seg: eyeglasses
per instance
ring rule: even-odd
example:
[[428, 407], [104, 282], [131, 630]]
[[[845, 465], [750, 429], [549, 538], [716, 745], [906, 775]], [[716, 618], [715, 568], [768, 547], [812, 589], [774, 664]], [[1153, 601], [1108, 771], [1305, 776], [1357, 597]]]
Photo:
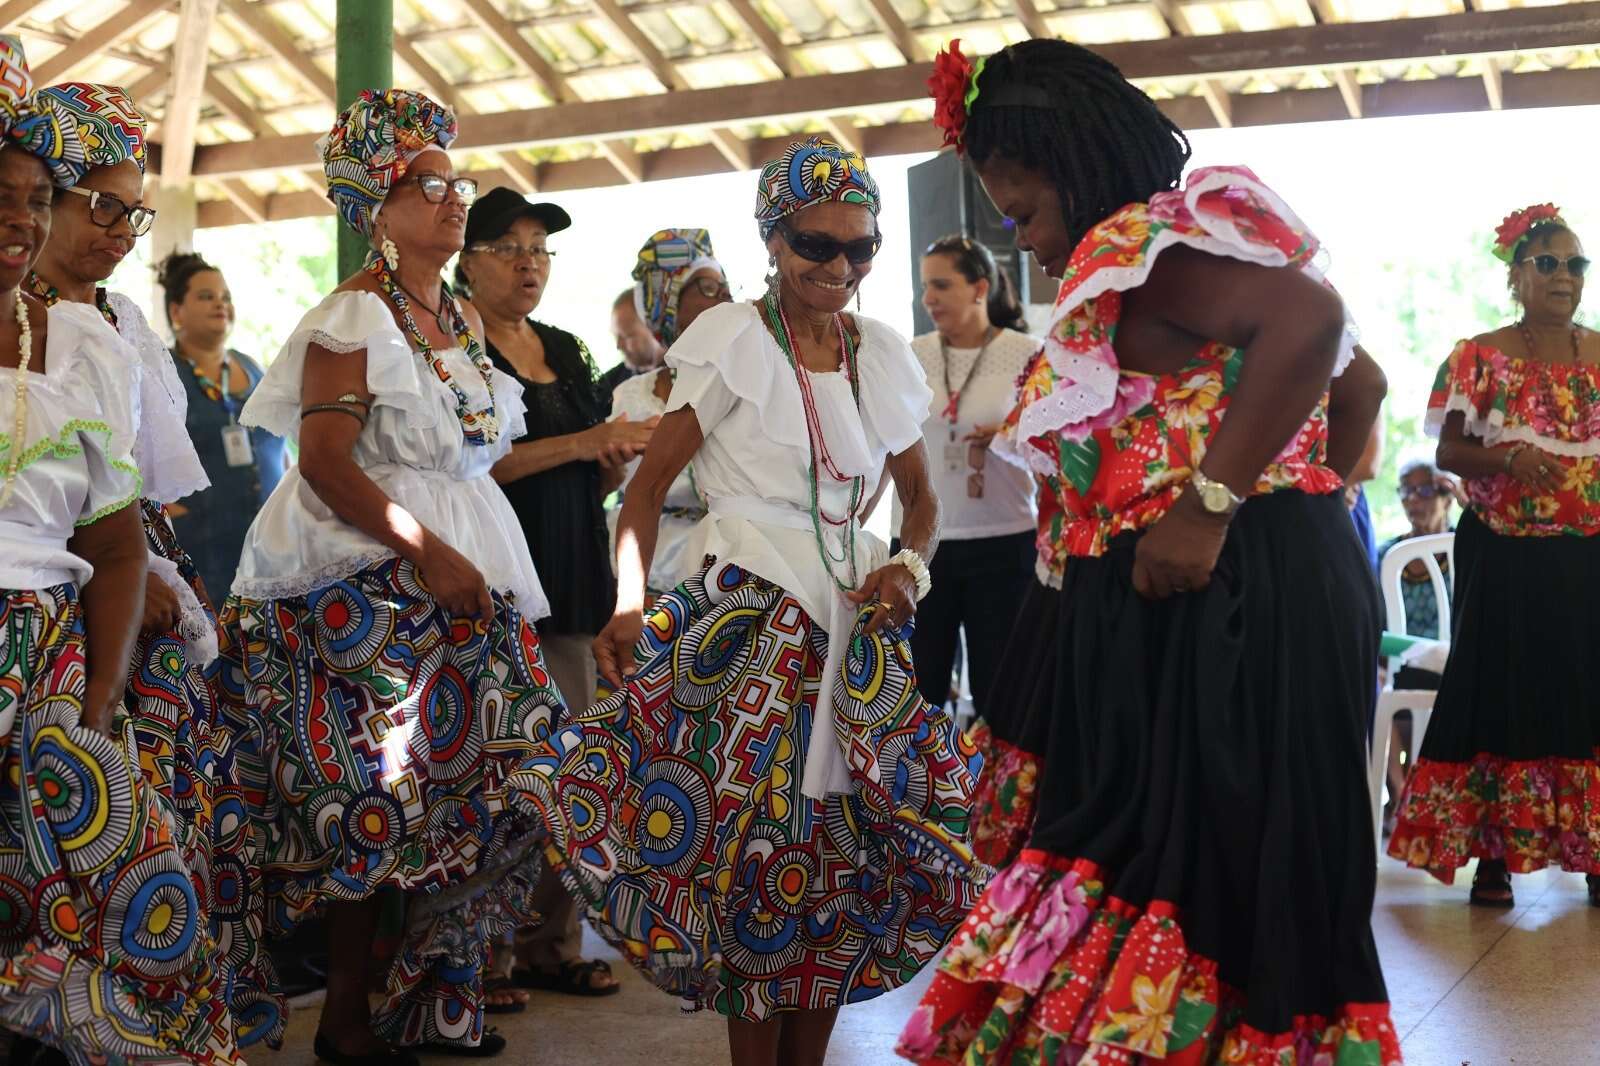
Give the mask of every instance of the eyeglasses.
[[1590, 260], [1583, 256], [1574, 256], [1563, 260], [1552, 254], [1539, 254], [1518, 262], [1532, 262], [1539, 274], [1547, 276], [1555, 274], [1563, 265], [1572, 278], [1583, 278], [1590, 264]]
[[1415, 485], [1402, 484], [1397, 487], [1397, 493], [1402, 500], [1414, 498], [1426, 500], [1436, 498], [1445, 492], [1439, 485], [1431, 484]]
[[479, 185], [475, 179], [462, 177], [447, 179], [437, 174], [421, 174], [412, 179], [418, 185], [426, 202], [434, 204], [444, 203], [449, 192], [453, 191], [463, 204], [469, 206], [477, 200]]
[[130, 207], [119, 198], [111, 194], [79, 187], [69, 187], [65, 191], [89, 198], [90, 220], [96, 225], [109, 230], [126, 216], [131, 233], [136, 237], [143, 236], [149, 231], [156, 217], [156, 211], [142, 206]]
[[883, 245], [881, 234], [846, 242], [842, 242], [822, 234], [795, 231], [787, 222], [780, 220], [775, 227], [796, 254], [809, 261], [819, 263], [832, 262], [842, 254], [851, 264], [862, 265], [872, 261]]
[[478, 242], [468, 247], [469, 252], [484, 252], [506, 261], [515, 261], [526, 256], [538, 262], [549, 263], [558, 253], [545, 247], [532, 247], [524, 246], [514, 241], [499, 241], [491, 243]]
[[729, 302], [733, 298], [731, 288], [725, 280], [716, 280], [709, 278], [698, 278], [689, 283], [703, 297], [708, 300], [724, 302]]

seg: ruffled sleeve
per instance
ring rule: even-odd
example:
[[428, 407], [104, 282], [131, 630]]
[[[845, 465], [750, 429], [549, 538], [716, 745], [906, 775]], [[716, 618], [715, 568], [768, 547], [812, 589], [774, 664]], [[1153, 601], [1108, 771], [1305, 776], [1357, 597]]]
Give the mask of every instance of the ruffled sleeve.
[[140, 417], [142, 365], [131, 357], [126, 344], [92, 306], [86, 304], [60, 302], [49, 310], [50, 350], [64, 352], [69, 362], [61, 378], [63, 402], [74, 410], [64, 429], [75, 434], [85, 457], [89, 483], [88, 493], [73, 524], [85, 526], [136, 501], [145, 488], [134, 453]]
[[[1270, 267], [1294, 267], [1326, 285], [1318, 240], [1286, 203], [1243, 167], [1215, 167], [1196, 170], [1183, 190], [1156, 194], [1149, 202], [1128, 205], [1094, 227], [1076, 248], [1066, 270], [1043, 348], [1053, 373], [1049, 390], [1037, 396], [1021, 413], [1017, 434], [1024, 441], [1058, 432], [1076, 442], [1141, 408], [1153, 393], [1148, 379], [1121, 374], [1113, 343], [1121, 309], [1121, 294], [1145, 284], [1161, 253], [1176, 245]], [[1348, 317], [1333, 375], [1341, 374], [1353, 357], [1358, 334]]]
[[897, 455], [923, 439], [922, 427], [929, 414], [933, 398], [924, 367], [906, 340], [892, 328], [881, 322], [858, 315], [856, 319], [862, 342], [858, 363], [861, 380], [860, 399], [862, 420], [869, 436], [869, 447], [874, 441], [890, 455]]
[[1500, 443], [1506, 424], [1511, 390], [1510, 359], [1497, 349], [1468, 340], [1459, 343], [1439, 369], [1429, 398], [1424, 427], [1429, 436], [1438, 437], [1449, 414], [1459, 412], [1464, 415], [1466, 432], [1490, 447]]
[[[245, 425], [259, 427], [286, 439], [297, 440], [300, 423], [301, 391], [307, 348], [313, 343], [334, 353], [366, 352], [366, 388], [373, 395], [373, 407], [388, 406], [404, 412], [409, 428], [422, 430], [434, 428], [441, 409], [426, 387], [418, 360], [395, 323], [383, 298], [370, 292], [334, 292], [303, 317], [241, 412], [240, 421]], [[511, 387], [497, 380], [495, 386], [497, 399], [503, 387], [510, 400]]]
[[787, 365], [780, 366], [781, 355], [760, 320], [758, 308], [749, 303], [731, 303], [708, 309], [696, 319], [666, 354], [667, 363], [677, 371], [677, 379], [666, 405], [668, 414], [687, 406], [694, 408], [703, 436], [708, 436], [740, 400], [748, 403], [760, 411], [764, 428], [771, 440], [786, 447], [807, 448], [809, 443], [793, 372]]
[[171, 503], [211, 485], [187, 430], [187, 394], [181, 382], [170, 350], [149, 324], [139, 306], [121, 293], [108, 293], [107, 301], [117, 321], [116, 331], [136, 356], [141, 369], [137, 436], [134, 452], [143, 480], [143, 495], [163, 503]]

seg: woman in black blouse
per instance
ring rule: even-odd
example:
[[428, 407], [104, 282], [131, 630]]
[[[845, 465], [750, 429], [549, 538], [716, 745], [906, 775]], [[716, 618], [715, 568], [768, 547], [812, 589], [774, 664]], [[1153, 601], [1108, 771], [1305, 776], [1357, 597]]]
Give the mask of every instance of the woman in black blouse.
[[[609, 619], [616, 595], [602, 499], [619, 484], [624, 466], [643, 451], [655, 423], [605, 422], [610, 398], [602, 396], [589, 350], [576, 336], [530, 318], [542, 297], [552, 266], [547, 236], [571, 225], [567, 212], [552, 203], [533, 204], [511, 189], [499, 188], [480, 196], [467, 215], [465, 246], [455, 277], [483, 318], [489, 358], [524, 385], [528, 430], [492, 471], [519, 516], [552, 613], [537, 623], [544, 654], [555, 681], [571, 707], [586, 707], [594, 693], [596, 675], [590, 644]], [[580, 959], [581, 929], [577, 909], [554, 874], [546, 873], [536, 908], [546, 917], [543, 926], [517, 933], [514, 953], [498, 949], [487, 994], [492, 1005], [515, 1011], [520, 1000], [508, 987], [549, 988], [580, 995], [605, 995], [619, 988], [604, 961]]]

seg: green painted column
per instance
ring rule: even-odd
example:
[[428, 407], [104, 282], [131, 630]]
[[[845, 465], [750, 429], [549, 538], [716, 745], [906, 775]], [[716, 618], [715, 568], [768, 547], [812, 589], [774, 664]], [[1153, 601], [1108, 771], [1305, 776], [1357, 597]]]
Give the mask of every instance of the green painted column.
[[[336, 29], [336, 107], [341, 111], [364, 89], [383, 90], [393, 85], [393, 0], [337, 0]], [[366, 242], [341, 222], [338, 231], [338, 265], [340, 278], [348, 277], [360, 269], [370, 249]]]

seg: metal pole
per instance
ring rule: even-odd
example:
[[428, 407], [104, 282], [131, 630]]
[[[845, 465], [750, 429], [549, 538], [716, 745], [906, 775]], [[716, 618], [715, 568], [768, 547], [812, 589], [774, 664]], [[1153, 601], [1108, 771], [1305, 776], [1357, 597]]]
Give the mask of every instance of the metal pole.
[[[341, 111], [364, 89], [382, 90], [393, 86], [393, 0], [336, 0], [336, 107]], [[340, 278], [349, 277], [361, 268], [370, 249], [369, 243], [340, 222], [338, 233], [338, 265]]]

